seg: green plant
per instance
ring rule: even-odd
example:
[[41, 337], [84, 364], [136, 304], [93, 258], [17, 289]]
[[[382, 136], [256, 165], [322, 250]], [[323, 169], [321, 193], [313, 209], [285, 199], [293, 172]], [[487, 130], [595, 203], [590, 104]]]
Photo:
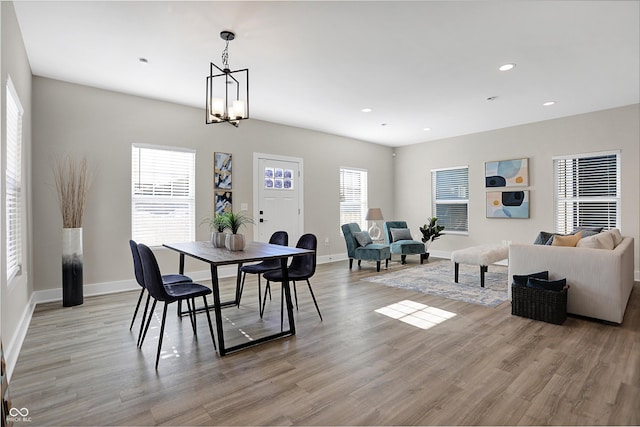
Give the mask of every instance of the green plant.
[[214, 217], [206, 218], [200, 224], [208, 224], [211, 231], [223, 232], [227, 226], [227, 222], [226, 217], [229, 213], [222, 213], [218, 214], [215, 214]]
[[233, 212], [229, 212], [225, 214], [225, 227], [231, 230], [233, 234], [237, 234], [241, 227], [247, 224], [254, 224], [254, 219], [242, 212], [235, 213]]
[[438, 217], [431, 217], [433, 218], [428, 218], [428, 222], [419, 228], [423, 235], [422, 242], [426, 243], [427, 250], [432, 242], [442, 236], [442, 232], [446, 227], [437, 224]]

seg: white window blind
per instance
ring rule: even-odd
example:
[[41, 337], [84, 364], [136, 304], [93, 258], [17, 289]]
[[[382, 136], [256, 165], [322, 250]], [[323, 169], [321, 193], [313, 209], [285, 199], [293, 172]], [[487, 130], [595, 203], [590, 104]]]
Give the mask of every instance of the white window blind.
[[468, 174], [468, 166], [445, 169], [432, 170], [432, 215], [438, 218], [438, 224], [445, 226], [445, 232], [462, 233], [468, 233], [468, 205], [469, 197]]
[[5, 173], [6, 179], [6, 248], [7, 282], [21, 273], [22, 263], [22, 211], [23, 207], [22, 182], [22, 126], [23, 110], [16, 92], [10, 79], [7, 80], [6, 112], [6, 169]]
[[340, 224], [354, 223], [358, 224], [363, 231], [367, 229], [365, 220], [368, 202], [367, 199], [367, 171], [363, 170], [342, 168], [340, 170]]
[[607, 152], [554, 157], [555, 202], [554, 206], [555, 228], [556, 232], [565, 234], [573, 232], [576, 227], [602, 227], [606, 229], [619, 228], [620, 210], [620, 151]]
[[192, 241], [195, 239], [195, 151], [133, 144], [132, 149], [132, 240], [151, 246], [157, 246], [164, 243]]

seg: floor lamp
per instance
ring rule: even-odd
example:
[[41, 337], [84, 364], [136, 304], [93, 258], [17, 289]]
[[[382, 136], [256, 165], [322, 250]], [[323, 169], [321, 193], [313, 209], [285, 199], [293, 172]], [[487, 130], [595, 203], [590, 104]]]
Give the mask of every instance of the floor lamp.
[[372, 223], [368, 231], [370, 236], [374, 240], [379, 240], [381, 237], [381, 231], [376, 222], [376, 221], [380, 221], [384, 219], [380, 208], [369, 208], [366, 215], [365, 219], [372, 222]]

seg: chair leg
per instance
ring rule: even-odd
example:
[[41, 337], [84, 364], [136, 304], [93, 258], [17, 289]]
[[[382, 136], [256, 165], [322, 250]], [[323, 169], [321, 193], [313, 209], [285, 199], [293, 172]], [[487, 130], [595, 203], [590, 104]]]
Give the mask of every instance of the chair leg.
[[133, 316], [130, 326], [130, 330], [132, 330], [133, 325], [139, 309], [145, 289], [146, 288], [141, 288], [141, 291], [139, 297]]
[[406, 264], [406, 255], [401, 255], [401, 264], [404, 264], [402, 265]]
[[164, 329], [165, 325], [168, 302], [165, 302], [164, 308], [163, 310], [163, 314], [160, 333], [158, 346], [156, 360], [155, 364], [155, 368], [157, 371], [159, 361], [159, 357], [161, 352], [161, 345], [162, 347]]
[[240, 301], [244, 287], [245, 280], [246, 276], [246, 272], [242, 272], [242, 277], [241, 284], [239, 290], [237, 304], [238, 309], [240, 305]]
[[361, 261], [359, 258], [358, 263], [358, 267], [361, 267]]
[[353, 263], [353, 258], [349, 258], [349, 269], [352, 269]]
[[215, 350], [217, 350], [216, 342], [215, 341], [212, 323], [211, 318], [209, 312], [209, 307], [206, 300], [206, 296], [203, 296], [204, 306], [208, 321], [210, 332]]
[[148, 310], [150, 300], [151, 296], [152, 295], [148, 294], [143, 314], [141, 322], [140, 329], [138, 336], [137, 346], [141, 348], [141, 339], [146, 320], [147, 320]]
[[310, 284], [309, 280], [307, 278], [307, 283], [312, 297], [316, 308], [318, 313], [321, 320], [321, 321], [323, 320], [317, 302]]
[[389, 269], [388, 268], [389, 259], [386, 259], [385, 262], [385, 269]]
[[194, 322], [195, 312], [195, 304], [190, 303], [190, 299], [186, 299], [186, 301], [188, 309], [189, 318], [192, 326], [192, 330], [195, 332], [196, 331]]
[[297, 297], [296, 282], [294, 281], [292, 281], [293, 285], [295, 301], [296, 305], [296, 310], [298, 310], [298, 301]]
[[[261, 275], [262, 274], [258, 273], [258, 292], [259, 306], [260, 318], [262, 318], [263, 317], [262, 302], [261, 281]], [[265, 287], [265, 300], [266, 298], [266, 289]]]
[[380, 272], [381, 265], [381, 261], [379, 259], [376, 263], [377, 272]]
[[154, 299], [151, 309], [148, 313], [148, 316], [146, 325], [143, 333], [138, 346], [139, 347], [141, 348], [147, 333], [155, 308], [157, 302], [158, 301]]
[[455, 262], [457, 263], [454, 263], [454, 282], [457, 283], [458, 283], [459, 275], [459, 263]]
[[264, 313], [266, 302], [266, 295], [267, 289], [270, 289], [270, 283], [267, 279], [267, 283], [265, 289], [265, 297], [262, 302], [261, 314], [262, 313]]

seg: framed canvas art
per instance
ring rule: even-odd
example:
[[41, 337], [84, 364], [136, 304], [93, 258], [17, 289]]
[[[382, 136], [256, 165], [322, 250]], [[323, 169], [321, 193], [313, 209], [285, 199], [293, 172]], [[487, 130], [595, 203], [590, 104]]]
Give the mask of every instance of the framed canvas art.
[[232, 154], [219, 152], [214, 152], [214, 189], [224, 189], [228, 190], [232, 189]]
[[487, 218], [529, 218], [529, 193], [528, 189], [523, 191], [494, 191], [486, 193], [486, 214]]
[[232, 191], [214, 191], [214, 201], [215, 211], [216, 215], [229, 212], [232, 212]]
[[528, 175], [528, 158], [524, 158], [522, 159], [518, 159], [498, 161], [488, 162], [485, 163], [485, 183], [487, 188], [521, 186], [529, 186]]

